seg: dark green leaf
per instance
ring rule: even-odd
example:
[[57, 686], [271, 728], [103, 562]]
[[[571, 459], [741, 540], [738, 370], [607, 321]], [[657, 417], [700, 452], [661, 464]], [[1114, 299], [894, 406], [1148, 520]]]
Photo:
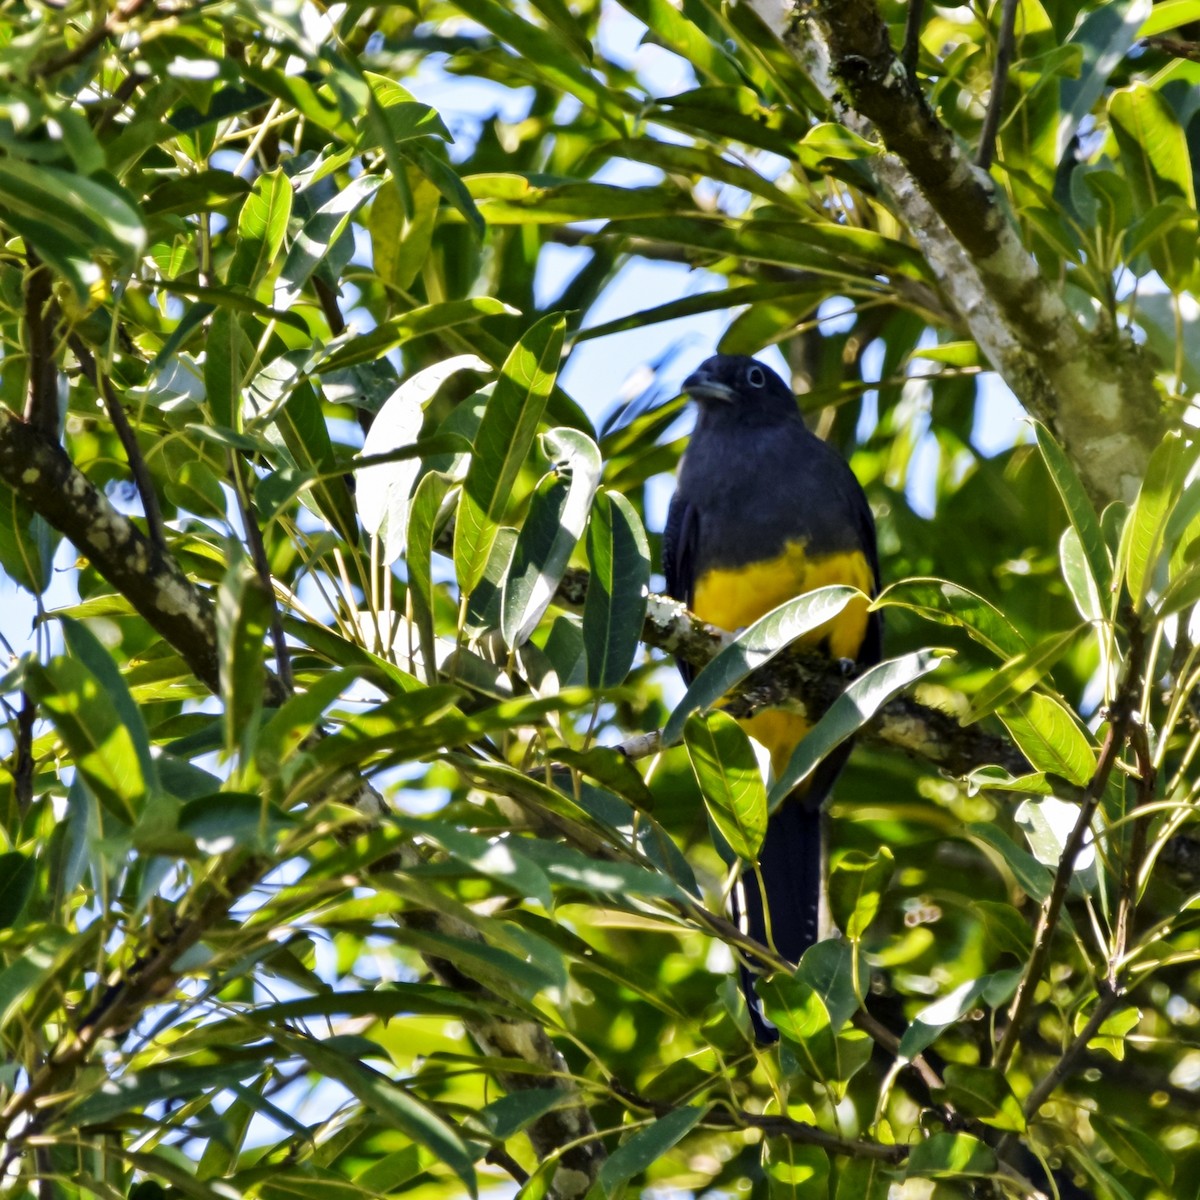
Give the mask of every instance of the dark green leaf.
[[598, 1179], [605, 1196], [611, 1197], [622, 1185], [638, 1176], [672, 1149], [705, 1115], [707, 1108], [690, 1106], [671, 1111], [633, 1135], [613, 1152], [601, 1168]]
[[645, 591], [649, 581], [650, 559], [644, 528], [631, 504], [619, 493], [605, 489], [597, 495], [588, 526], [587, 551], [590, 574], [583, 615], [583, 636], [587, 657], [587, 681], [590, 686], [601, 689], [622, 684], [638, 650], [647, 601]]
[[916, 680], [936, 669], [945, 659], [945, 655], [923, 650], [878, 664], [854, 679], [806, 736], [793, 753], [785, 769], [773, 785], [768, 800], [772, 811], [805, 779], [830, 752], [856, 733], [893, 696]]
[[265, 642], [271, 615], [272, 599], [251, 563], [240, 555], [235, 555], [217, 593], [216, 620], [221, 696], [224, 705], [225, 751], [228, 756], [239, 754], [243, 770], [252, 757], [266, 680], [264, 664]]
[[526, 641], [549, 606], [584, 529], [603, 465], [597, 445], [585, 434], [570, 428], [556, 428], [543, 435], [542, 449], [555, 468], [540, 481], [531, 499], [529, 511], [518, 535], [511, 565], [503, 583], [501, 632], [509, 648]]
[[767, 824], [766, 791], [759, 766], [748, 736], [733, 718], [718, 710], [705, 715], [694, 714], [686, 721], [684, 739], [696, 778], [711, 817], [735, 854], [745, 862], [757, 862]]
[[696, 710], [711, 707], [753, 671], [803, 635], [819, 627], [834, 617], [860, 593], [853, 587], [835, 585], [814, 590], [780, 605], [738, 634], [731, 643], [700, 671], [671, 715], [663, 734], [664, 744], [670, 745], [679, 740], [687, 717]]

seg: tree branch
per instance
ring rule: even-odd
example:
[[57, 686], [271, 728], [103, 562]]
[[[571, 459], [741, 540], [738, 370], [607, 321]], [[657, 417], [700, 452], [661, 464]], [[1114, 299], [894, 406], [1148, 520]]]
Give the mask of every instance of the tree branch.
[[1056, 431], [1095, 500], [1131, 499], [1141, 481], [1149, 455], [1160, 439], [1162, 424], [1153, 371], [1146, 357], [1127, 339], [1108, 330], [1093, 336], [1079, 325], [1057, 290], [1045, 280], [995, 196], [992, 180], [973, 165], [951, 132], [936, 119], [916, 84], [892, 51], [887, 29], [873, 0], [820, 0], [811, 7], [789, 0], [775, 21], [768, 0], [751, 0], [819, 87], [839, 119], [864, 136], [877, 131], [889, 153], [875, 159], [875, 174], [930, 262], [982, 350], [1028, 410]]
[[219, 685], [215, 630], [209, 598], [189, 580], [176, 561], [151, 541], [82, 474], [59, 445], [0, 405], [0, 479], [88, 557], [94, 567], [182, 657], [199, 679], [214, 692]]

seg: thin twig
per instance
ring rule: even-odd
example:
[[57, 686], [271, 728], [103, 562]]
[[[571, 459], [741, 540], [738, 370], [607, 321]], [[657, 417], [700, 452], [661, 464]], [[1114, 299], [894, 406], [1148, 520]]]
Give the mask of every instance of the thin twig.
[[74, 48], [38, 67], [36, 73], [40, 78], [47, 78], [84, 60], [106, 40], [115, 34], [121, 26], [133, 18], [143, 8], [149, 4], [151, 0], [126, 0], [111, 11], [106, 19], [93, 27]]
[[[905, 1145], [850, 1140], [827, 1132], [811, 1124], [780, 1115], [765, 1115], [738, 1109], [713, 1108], [702, 1119], [701, 1124], [711, 1128], [736, 1129], [755, 1128], [770, 1137], [780, 1137], [799, 1144], [820, 1146], [830, 1152], [847, 1157], [866, 1158], [897, 1164], [903, 1162], [911, 1148]], [[651, 1112], [658, 1118], [679, 1110], [679, 1105], [654, 1101], [627, 1088], [615, 1079], [609, 1079], [609, 1087], [617, 1096], [633, 1106]]]
[[[852, 1024], [865, 1032], [880, 1046], [894, 1057], [900, 1057], [900, 1039], [890, 1030], [868, 1012], [860, 1009], [852, 1016]], [[908, 1060], [910, 1065], [918, 1074], [926, 1086], [930, 1090], [943, 1088], [945, 1083], [923, 1055], [919, 1054]]]
[[33, 733], [37, 712], [36, 702], [27, 690], [21, 690], [21, 708], [17, 714], [13, 754], [13, 782], [14, 798], [18, 812], [26, 813], [33, 799], [33, 787], [36, 762], [33, 752]]
[[989, 170], [994, 155], [995, 145], [1000, 125], [1009, 67], [1013, 53], [1015, 41], [1015, 23], [1019, 0], [1003, 0], [989, 104], [981, 133], [977, 156], [977, 165], [983, 170]]
[[1074, 871], [1075, 860], [1090, 829], [1095, 811], [1113, 769], [1125, 746], [1135, 711], [1133, 696], [1141, 677], [1143, 662], [1143, 645], [1139, 627], [1130, 620], [1130, 649], [1126, 675], [1109, 715], [1109, 724], [1096, 769], [1082, 799], [1077, 820], [1064, 846], [1050, 894], [1042, 910], [1035, 936], [1034, 948], [1010, 1008], [1009, 1021], [997, 1049], [995, 1063], [998, 1069], [1004, 1070], [1019, 1041], [1022, 1027], [1032, 1005], [1037, 985], [1044, 973], [1049, 959], [1053, 937]]
[[503, 1146], [493, 1146], [485, 1156], [485, 1161], [506, 1171], [518, 1185], [524, 1185], [529, 1179], [529, 1175]]
[[28, 367], [24, 420], [51, 440], [57, 441], [59, 437], [58, 375], [54, 345], [55, 327], [58, 321], [58, 308], [53, 296], [51, 272], [30, 248], [27, 252], [27, 270], [25, 278], [24, 312]]
[[76, 357], [84, 374], [103, 400], [106, 411], [123, 448], [141, 501], [150, 539], [161, 549], [165, 550], [167, 546], [166, 530], [152, 475], [143, 456], [135, 433], [107, 375], [102, 371], [86, 346], [75, 333], [68, 335], [68, 345]]
[[924, 0], [909, 0], [906, 16], [905, 33], [901, 56], [902, 63], [911, 83], [915, 83], [915, 79], [919, 60], [921, 24], [923, 18]]
[[1096, 1034], [1122, 998], [1123, 990], [1110, 984], [1108, 980], [1101, 980], [1098, 985], [1099, 997], [1092, 1014], [1084, 1028], [1075, 1038], [1056, 1063], [1030, 1093], [1025, 1102], [1024, 1111], [1027, 1120], [1032, 1120], [1060, 1083], [1073, 1071], [1076, 1064], [1086, 1051], [1089, 1042]]
[[1200, 62], [1200, 42], [1179, 39], [1159, 36], [1152, 36], [1142, 39], [1140, 45], [1144, 48], [1157, 50], [1173, 57]]

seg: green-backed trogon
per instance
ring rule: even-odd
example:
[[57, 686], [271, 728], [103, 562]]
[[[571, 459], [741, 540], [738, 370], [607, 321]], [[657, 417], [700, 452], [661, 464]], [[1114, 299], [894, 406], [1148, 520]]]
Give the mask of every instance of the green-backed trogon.
[[[806, 428], [795, 395], [774, 371], [747, 356], [715, 355], [686, 379], [682, 389], [698, 406], [696, 425], [682, 462], [664, 536], [663, 561], [667, 590], [706, 622], [736, 632], [788, 599], [829, 584], [849, 584], [871, 597], [877, 592], [879, 576], [874, 521], [863, 490], [843, 458]], [[771, 816], [759, 861], [762, 890], [751, 872], [744, 875], [740, 913], [748, 933], [794, 963], [818, 939], [823, 890], [821, 807], [850, 750], [847, 744], [828, 758]], [[881, 621], [861, 598], [798, 643], [861, 666], [880, 661]], [[746, 731], [769, 750], [774, 773], [779, 774], [810, 727], [802, 717], [782, 710], [766, 710], [742, 722]], [[775, 1041], [776, 1031], [761, 1015], [749, 972], [743, 966], [743, 985], [758, 1040]], [[685, 679], [692, 673], [680, 663]]]

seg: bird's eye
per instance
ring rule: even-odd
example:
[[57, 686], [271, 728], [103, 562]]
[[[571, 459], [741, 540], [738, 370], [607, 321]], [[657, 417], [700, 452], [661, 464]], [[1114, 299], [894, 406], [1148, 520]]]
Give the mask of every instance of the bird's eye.
[[765, 385], [766, 379], [765, 373], [761, 367], [756, 365], [749, 368], [746, 375], [747, 381], [752, 387], [759, 388]]

